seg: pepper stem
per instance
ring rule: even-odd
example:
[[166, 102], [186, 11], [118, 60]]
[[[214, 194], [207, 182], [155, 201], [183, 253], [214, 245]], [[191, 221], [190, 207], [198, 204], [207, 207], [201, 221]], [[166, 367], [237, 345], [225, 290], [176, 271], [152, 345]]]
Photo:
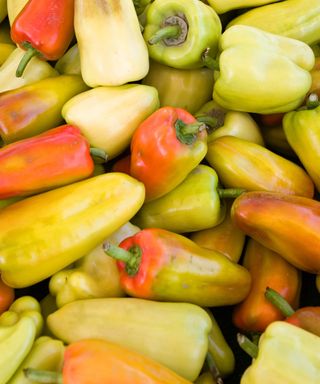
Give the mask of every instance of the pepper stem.
[[307, 102], [306, 100], [306, 105], [307, 109], [313, 109], [317, 108], [320, 104], [319, 98], [317, 94], [315, 93], [311, 93], [308, 97]]
[[157, 44], [157, 43], [166, 39], [173, 38], [177, 38], [181, 32], [181, 29], [179, 25], [168, 25], [158, 30], [147, 42], [151, 45]]
[[193, 123], [187, 124], [182, 121], [183, 120], [177, 119], [175, 123], [175, 127], [177, 139], [183, 143], [189, 145], [193, 143], [196, 139], [196, 134], [201, 131], [205, 129], [206, 129], [206, 127], [204, 123], [197, 121]]
[[245, 335], [238, 333], [237, 336], [237, 340], [239, 345], [247, 354], [253, 358], [257, 358], [258, 354], [258, 346], [247, 337]]
[[204, 66], [205, 66], [210, 69], [214, 71], [214, 70], [218, 71], [220, 70], [219, 63], [217, 60], [210, 56], [210, 48], [206, 48], [201, 57]]
[[214, 379], [217, 384], [223, 384], [223, 379], [222, 381], [221, 375], [217, 367], [213, 357], [211, 353], [209, 351], [206, 356], [206, 362], [208, 366], [210, 373]]
[[94, 147], [90, 147], [90, 153], [92, 157], [102, 160], [101, 162], [103, 163], [107, 161], [108, 157], [107, 153], [103, 150], [104, 149]]
[[104, 242], [102, 247], [105, 253], [115, 259], [121, 261], [125, 263], [125, 268], [128, 275], [133, 276], [138, 273], [141, 261], [142, 254], [140, 246], [134, 246], [127, 250], [124, 249], [115, 245], [110, 242]]
[[242, 188], [228, 188], [224, 189], [222, 188], [218, 188], [217, 191], [220, 198], [235, 198], [239, 196], [243, 193], [247, 191], [246, 190]]
[[22, 45], [26, 50], [26, 52], [22, 58], [20, 62], [16, 71], [16, 77], [20, 77], [22, 76], [25, 69], [30, 60], [35, 56], [41, 55], [40, 54], [40, 52], [35, 49], [30, 43], [26, 42]]
[[285, 299], [283, 296], [276, 291], [269, 287], [267, 287], [265, 293], [265, 297], [277, 308], [278, 308], [285, 317], [289, 317], [295, 313], [294, 309], [291, 306]]
[[62, 384], [63, 382], [62, 374], [59, 372], [51, 371], [39, 370], [31, 368], [27, 368], [23, 370], [25, 377], [31, 381], [32, 381], [40, 383]]
[[210, 131], [211, 131], [215, 130], [218, 126], [218, 119], [215, 117], [204, 114], [198, 114], [200, 115], [195, 115], [195, 116], [197, 120], [198, 121], [205, 124], [207, 126], [208, 126]]

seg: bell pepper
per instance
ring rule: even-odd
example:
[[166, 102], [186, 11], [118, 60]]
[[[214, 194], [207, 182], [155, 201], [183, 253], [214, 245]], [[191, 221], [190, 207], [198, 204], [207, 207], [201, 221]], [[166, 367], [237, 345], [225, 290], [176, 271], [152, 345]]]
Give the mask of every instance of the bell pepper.
[[274, 4], [270, 4], [249, 10], [248, 11], [233, 19], [228, 26], [237, 25], [241, 24], [255, 27], [265, 31], [299, 40], [304, 42], [309, 45], [315, 44], [320, 41], [320, 14], [320, 0], [286, 0]]
[[52, 313], [58, 309], [57, 305], [56, 304], [56, 298], [49, 293], [41, 300], [40, 301], [41, 313], [44, 320], [44, 326], [42, 331], [42, 335], [52, 336], [52, 334], [47, 324], [47, 317]]
[[79, 49], [77, 44], [75, 44], [70, 48], [66, 51], [66, 52], [56, 63], [54, 67], [60, 74], [79, 75], [81, 76], [80, 58]]
[[67, 101], [62, 109], [62, 115], [67, 123], [77, 125], [92, 146], [101, 148], [108, 153], [108, 158], [111, 159], [122, 153], [129, 145], [134, 132], [141, 123], [159, 107], [158, 91], [153, 87], [139, 84], [128, 84], [117, 87], [98, 87], [79, 94]]
[[245, 234], [232, 222], [230, 213], [233, 200], [228, 200], [226, 203], [226, 213], [223, 221], [219, 224], [211, 228], [193, 232], [189, 236], [190, 239], [200, 246], [209, 249], [222, 253], [232, 261], [237, 263], [241, 257], [245, 242]]
[[[132, 0], [121, 0], [97, 1], [77, 0], [75, 3], [74, 26], [80, 54], [81, 70], [82, 76], [84, 80], [90, 87], [105, 86], [117, 86], [140, 80], [145, 77], [149, 69], [149, 64], [148, 49], [141, 33], [139, 22]], [[96, 39], [99, 35], [99, 41]]]
[[8, 91], [0, 94], [0, 135], [4, 143], [7, 144], [29, 137], [33, 136], [55, 127], [63, 123], [61, 112], [63, 105], [73, 96], [86, 90], [87, 88], [80, 76], [70, 75], [61, 75], [40, 80], [32, 84]]
[[320, 236], [319, 232], [320, 222], [320, 204], [318, 201], [305, 197], [283, 194], [275, 192], [255, 191], [257, 192], [246, 192], [236, 198], [232, 206], [231, 215], [236, 225], [245, 233], [266, 247], [276, 252], [286, 259], [291, 264], [304, 271], [312, 273], [320, 273], [320, 256], [318, 250], [320, 246]]
[[15, 373], [8, 382], [8, 384], [29, 384], [30, 380], [26, 377], [24, 373], [24, 369], [29, 368], [43, 370], [47, 370], [60, 371], [62, 368], [64, 353], [65, 348], [62, 341], [46, 336], [42, 336], [36, 339], [30, 351], [19, 367]]
[[222, 14], [231, 10], [242, 8], [260, 7], [261, 6], [266, 4], [275, 2], [280, 0], [227, 0], [229, 1], [223, 0], [207, 0], [210, 5], [218, 14]]
[[13, 288], [11, 287], [10, 287], [3, 282], [0, 274], [0, 315], [7, 310], [13, 302], [15, 297], [15, 292]]
[[14, 197], [7, 199], [0, 200], [0, 209], [1, 209], [14, 203], [18, 201], [23, 199], [23, 197], [16, 196], [18, 197]]
[[143, 230], [121, 242], [119, 248], [108, 242], [104, 243], [104, 249], [107, 254], [118, 260], [117, 266], [120, 272], [120, 282], [125, 292], [131, 296], [154, 300], [179, 301], [185, 301], [202, 306], [219, 306], [236, 304], [244, 299], [249, 292], [251, 281], [249, 272], [243, 267], [232, 262], [221, 253], [200, 247], [186, 237], [163, 229], [155, 228], [151, 228]]
[[192, 384], [191, 382], [179, 376], [171, 370], [156, 362], [142, 355], [118, 345], [105, 340], [93, 339], [87, 339], [72, 343], [66, 347], [63, 366], [62, 373], [35, 370], [31, 368], [26, 369], [26, 375], [28, 379], [34, 380], [39, 383], [58, 383], [71, 384], [75, 383], [80, 384], [85, 384], [90, 382], [91, 384], [110, 383], [124, 384], [129, 382], [133, 384]]
[[320, 375], [320, 357], [319, 353], [320, 345], [320, 338], [304, 330], [286, 322], [280, 321], [275, 321], [270, 324], [260, 338], [258, 352], [257, 356], [249, 367], [245, 371], [240, 382], [242, 384], [300, 384], [303, 382], [310, 384], [318, 384]]
[[[213, 98], [218, 104], [227, 109], [264, 114], [286, 112], [294, 109], [302, 103], [311, 85], [311, 75], [309, 71], [313, 68], [315, 59], [312, 49], [303, 42], [283, 36], [273, 34], [254, 27], [243, 25], [234, 25], [227, 29], [222, 35], [220, 42], [221, 53], [219, 57], [218, 64], [213, 61], [213, 67], [217, 69], [213, 94]], [[205, 54], [204, 59], [209, 65], [212, 60], [208, 61]]]
[[[0, 65], [2, 66], [3, 64], [8, 58], [11, 54], [16, 48], [16, 46], [10, 43], [2, 43], [1, 41], [0, 46]], [[0, 69], [1, 71], [1, 66]]]
[[50, 77], [57, 76], [58, 72], [48, 63], [41, 60], [36, 57], [33, 57], [30, 62], [24, 73], [24, 77], [16, 77], [15, 74], [16, 68], [24, 54], [23, 50], [15, 47], [15, 48], [0, 68], [0, 92], [18, 88], [38, 81]]
[[210, 49], [212, 55], [215, 56], [218, 50], [219, 39], [221, 35], [222, 27], [219, 17], [211, 7], [197, 0], [190, 0], [187, 2], [184, 0], [156, 0], [152, 2], [147, 11], [146, 18], [146, 23], [143, 34], [145, 41], [147, 42], [150, 58], [165, 65], [180, 69], [191, 69], [200, 68], [204, 66], [201, 56], [206, 49]]
[[26, 4], [27, 4], [28, 0], [7, 0], [7, 3], [8, 19], [11, 27], [15, 19], [22, 10]]
[[[104, 297], [119, 297], [125, 295], [120, 285], [119, 276], [115, 261], [111, 257], [107, 257], [104, 252], [101, 244], [85, 256], [75, 262], [72, 268], [62, 270], [53, 275], [49, 282], [49, 291], [56, 300], [57, 307], [61, 307], [66, 304], [73, 301], [82, 299]], [[117, 245], [126, 237], [130, 236], [139, 231], [139, 228], [128, 222], [118, 229], [118, 230], [108, 237], [108, 240]]]
[[108, 340], [142, 354], [166, 366], [187, 379], [194, 380], [199, 374], [204, 362], [208, 349], [208, 336], [212, 326], [210, 318], [204, 309], [189, 303], [174, 303], [158, 302], [134, 298], [95, 298], [70, 302], [48, 316], [47, 321], [48, 327], [55, 336], [69, 344], [82, 339], [92, 338]]
[[16, 76], [21, 77], [28, 63], [32, 57], [37, 56], [42, 59], [54, 61], [60, 58], [66, 51], [74, 35], [74, 0], [48, 0], [44, 1], [30, 0], [27, 3], [16, 17], [11, 27], [11, 39], [26, 51], [16, 70]]
[[146, 190], [146, 200], [152, 200], [160, 197], [171, 191], [181, 183], [186, 177], [203, 159], [207, 151], [207, 135], [204, 124], [197, 122], [195, 118], [188, 112], [182, 109], [168, 106], [160, 108], [143, 121], [134, 133], [131, 142], [131, 159], [130, 174], [144, 183]]
[[302, 167], [262, 146], [236, 137], [229, 136], [225, 136], [208, 143], [208, 151], [205, 157], [209, 163], [216, 171], [221, 182], [225, 187], [230, 188], [238, 187], [250, 191], [257, 191], [261, 190], [279, 192], [286, 194], [292, 194], [312, 198], [314, 194], [314, 185], [312, 180]]
[[225, 216], [226, 209], [223, 199], [225, 197], [235, 197], [242, 193], [243, 189], [224, 189], [218, 188], [218, 176], [214, 169], [208, 166], [200, 164], [192, 170], [178, 186], [163, 196], [151, 201], [145, 203], [131, 221], [141, 228], [161, 228], [178, 233], [183, 233], [196, 231], [212, 227], [221, 223]]
[[[1, 256], [0, 265], [2, 280], [10, 286], [18, 288], [30, 286], [50, 276], [78, 259], [99, 245], [108, 236], [118, 228], [132, 218], [141, 206], [144, 200], [144, 185], [126, 174], [117, 173], [107, 173], [51, 190], [25, 199], [0, 210], [0, 227], [4, 229], [0, 233], [0, 250]], [[35, 212], [37, 213], [37, 220], [33, 220]], [[53, 248], [52, 241], [56, 244]]]
[[38, 193], [59, 187], [80, 180], [87, 178], [93, 174], [94, 165], [89, 144], [76, 126], [68, 125], [62, 125], [35, 136], [12, 143], [0, 149], [0, 199], [4, 199], [16, 196], [26, 196]]
[[134, 5], [136, 12], [138, 16], [142, 14], [145, 10], [151, 3], [154, 0], [133, 0]]
[[299, 303], [301, 282], [301, 275], [297, 269], [290, 264], [278, 254], [265, 247], [252, 239], [249, 239], [243, 261], [242, 265], [249, 270], [252, 280], [251, 288], [249, 294], [242, 302], [235, 306], [232, 317], [233, 323], [236, 327], [244, 331], [251, 332], [263, 332], [270, 323], [277, 320], [282, 320], [284, 317], [282, 313], [269, 302], [264, 295], [266, 287], [272, 287], [282, 293], [283, 295], [296, 309]]

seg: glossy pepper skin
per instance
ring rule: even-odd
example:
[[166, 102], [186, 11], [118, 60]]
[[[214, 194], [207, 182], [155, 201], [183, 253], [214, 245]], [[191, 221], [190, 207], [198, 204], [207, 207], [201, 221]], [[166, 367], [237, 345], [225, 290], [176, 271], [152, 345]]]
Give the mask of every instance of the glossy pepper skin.
[[[145, 229], [122, 241], [116, 251], [125, 250], [127, 261], [121, 261], [117, 263], [120, 273], [120, 282], [126, 293], [132, 296], [154, 300], [185, 301], [202, 306], [218, 306], [235, 304], [243, 300], [249, 292], [251, 281], [249, 272], [244, 268], [232, 262], [221, 253], [202, 248], [184, 236], [165, 230], [157, 228]], [[115, 252], [112, 252], [112, 245], [106, 243], [105, 248], [106, 253], [116, 258]]]
[[196, 167], [203, 159], [207, 151], [207, 135], [204, 124], [197, 123], [195, 118], [188, 112], [182, 109], [168, 106], [160, 108], [141, 123], [134, 133], [131, 142], [131, 157], [130, 174], [144, 183], [146, 190], [146, 200], [152, 200], [160, 197], [172, 190], [183, 181], [190, 171]]
[[245, 233], [266, 247], [278, 253], [290, 263], [300, 269], [307, 272], [314, 273], [320, 273], [320, 258], [318, 250], [320, 245], [319, 226], [320, 228], [320, 203], [312, 199], [299, 196], [289, 195], [273, 192], [262, 192], [247, 192], [236, 198], [233, 204], [231, 214], [236, 225]]
[[90, 299], [75, 301], [65, 305], [48, 316], [47, 323], [50, 330], [55, 336], [69, 344], [82, 339], [95, 338], [107, 340], [145, 355], [166, 366], [185, 378], [193, 381], [199, 374], [204, 362], [208, 349], [208, 337], [212, 327], [212, 323], [206, 311], [198, 306], [188, 303], [179, 303], [161, 302], [128, 297], [124, 298], [106, 298]]
[[[74, 0], [29, 0], [14, 20], [11, 29], [11, 37], [14, 42], [27, 51], [24, 58], [30, 60], [30, 58], [36, 55], [45, 60], [57, 60], [65, 53], [73, 37], [74, 31], [73, 27], [74, 19]], [[17, 75], [19, 78], [22, 74], [28, 61], [26, 63], [22, 62], [23, 66], [17, 68]]]
[[11, 27], [15, 19], [22, 10], [26, 4], [27, 4], [28, 0], [7, 0], [8, 20]]
[[63, 106], [69, 99], [77, 94], [87, 90], [87, 88], [80, 76], [70, 75], [61, 75], [40, 80], [32, 84], [8, 91], [0, 94], [0, 135], [4, 143], [7, 144], [38, 134], [55, 127], [63, 123], [61, 112]]
[[[46, 278], [70, 264], [84, 255], [100, 244], [105, 238], [130, 219], [138, 211], [144, 200], [144, 185], [126, 174], [117, 173], [107, 173], [51, 190], [28, 198], [4, 208], [0, 211], [0, 227], [4, 227], [1, 233], [0, 265], [3, 280], [9, 285], [15, 287], [24, 287], [29, 286]], [[37, 211], [37, 220], [32, 219]], [[55, 246], [51, 247], [54, 240]]]
[[229, 11], [234, 9], [254, 7], [258, 7], [263, 5], [266, 4], [275, 2], [280, 0], [227, 0], [229, 1], [223, 0], [207, 0], [209, 4], [218, 14], [222, 14]]
[[4, 199], [16, 196], [26, 196], [42, 192], [77, 181], [84, 179], [92, 175], [94, 168], [94, 163], [90, 153], [90, 148], [88, 142], [76, 126], [68, 125], [64, 125], [59, 127], [51, 129], [39, 135], [12, 143], [0, 149], [0, 199]]
[[277, 320], [282, 320], [284, 317], [280, 311], [276, 308], [266, 299], [264, 295], [266, 287], [272, 287], [283, 294], [284, 297], [296, 308], [298, 305], [300, 293], [301, 281], [301, 275], [299, 271], [279, 255], [263, 246], [251, 238], [247, 245], [242, 265], [249, 270], [252, 278], [252, 283], [250, 291], [245, 300], [235, 306], [232, 319], [235, 326], [243, 331], [252, 332], [263, 332], [270, 323]]

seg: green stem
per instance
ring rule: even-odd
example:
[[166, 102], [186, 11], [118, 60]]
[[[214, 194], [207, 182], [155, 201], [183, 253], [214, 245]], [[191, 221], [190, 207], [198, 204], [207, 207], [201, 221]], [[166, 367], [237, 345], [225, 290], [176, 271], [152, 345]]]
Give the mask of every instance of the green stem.
[[90, 153], [92, 157], [97, 158], [102, 160], [102, 162], [106, 162], [108, 158], [108, 156], [106, 152], [102, 149], [100, 148], [90, 147]]
[[25, 69], [30, 60], [35, 56], [41, 55], [39, 54], [41, 53], [34, 48], [32, 46], [30, 43], [27, 42], [22, 45], [24, 47], [23, 48], [27, 49], [26, 52], [22, 58], [20, 62], [16, 71], [16, 77], [20, 77], [22, 76]]
[[196, 118], [199, 122], [203, 123], [210, 128], [210, 132], [211, 131], [215, 130], [218, 126], [218, 119], [215, 117], [204, 114], [198, 114], [200, 115], [195, 115]]
[[203, 65], [212, 70], [220, 71], [219, 63], [217, 60], [210, 56], [210, 48], [207, 48], [202, 54], [202, 59]]
[[114, 245], [107, 241], [103, 243], [103, 249], [106, 254], [117, 260], [125, 262], [125, 268], [128, 275], [133, 276], [138, 273], [141, 261], [142, 253], [140, 246], [135, 246], [131, 247], [128, 251], [120, 247]]
[[149, 44], [152, 45], [169, 38], [177, 38], [181, 32], [181, 29], [179, 25], [168, 25], [158, 30], [148, 41]]
[[258, 346], [248, 338], [244, 335], [239, 333], [237, 335], [237, 340], [239, 345], [247, 354], [253, 358], [257, 358], [258, 354]]
[[247, 191], [246, 190], [242, 188], [229, 188], [225, 189], [221, 188], [222, 189], [218, 188], [217, 191], [219, 195], [220, 198], [235, 198], [239, 196], [243, 193]]
[[317, 94], [315, 93], [311, 93], [308, 98], [306, 102], [306, 105], [307, 109], [313, 109], [317, 108], [320, 104], [319, 98]]
[[205, 124], [201, 122], [196, 122], [188, 124], [184, 123], [182, 120], [178, 119], [175, 123], [175, 127], [177, 139], [183, 143], [189, 145], [193, 143], [196, 139], [196, 134], [206, 128]]
[[291, 306], [279, 293], [271, 288], [267, 287], [265, 293], [265, 297], [277, 308], [278, 308], [285, 317], [289, 317], [295, 313], [294, 309]]
[[62, 374], [59, 372], [40, 370], [39, 370], [31, 368], [27, 368], [23, 370], [23, 371], [27, 379], [34, 382], [43, 383], [62, 384], [63, 382]]

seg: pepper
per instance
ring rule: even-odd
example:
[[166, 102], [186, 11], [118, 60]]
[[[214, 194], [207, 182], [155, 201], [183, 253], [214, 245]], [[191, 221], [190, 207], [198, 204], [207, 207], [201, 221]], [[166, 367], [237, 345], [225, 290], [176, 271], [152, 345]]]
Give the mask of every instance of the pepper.
[[60, 74], [79, 75], [81, 76], [81, 72], [80, 59], [79, 49], [77, 44], [75, 44], [70, 48], [66, 51], [66, 52], [56, 63], [54, 67]]
[[80, 76], [68, 75], [59, 75], [61, 76], [50, 77], [22, 87], [5, 92], [0, 94], [0, 135], [5, 144], [7, 144], [29, 137], [33, 136], [62, 124], [63, 120], [61, 113], [63, 105], [73, 96], [86, 90], [87, 88]]
[[296, 308], [299, 302], [301, 282], [301, 275], [297, 269], [290, 264], [278, 254], [266, 248], [254, 240], [249, 238], [242, 265], [249, 270], [252, 280], [251, 288], [249, 294], [242, 302], [235, 306], [232, 316], [233, 324], [238, 328], [244, 331], [251, 332], [263, 332], [270, 323], [277, 320], [282, 320], [284, 317], [280, 311], [276, 308], [266, 299], [264, 295], [266, 287], [270, 286], [282, 293], [287, 300]]
[[15, 74], [16, 68], [24, 54], [23, 50], [15, 47], [15, 48], [0, 68], [0, 92], [18, 88], [38, 81], [50, 77], [57, 76], [58, 72], [49, 64], [41, 60], [36, 57], [33, 57], [30, 62], [24, 73], [23, 77], [16, 77]]
[[309, 94], [314, 93], [320, 96], [320, 57], [315, 56], [315, 64], [313, 68], [310, 72], [312, 77], [312, 83], [309, 92]]
[[2, 66], [3, 64], [8, 58], [12, 52], [16, 49], [16, 46], [10, 43], [2, 43], [1, 41], [0, 46], [0, 65]]
[[67, 304], [48, 316], [47, 321], [48, 327], [55, 336], [69, 344], [79, 340], [94, 338], [106, 340], [145, 355], [166, 366], [187, 379], [194, 380], [199, 374], [204, 362], [208, 348], [208, 336], [212, 326], [210, 318], [204, 309], [189, 303], [175, 303], [159, 302], [127, 297], [129, 298], [103, 298], [79, 300]]
[[218, 14], [222, 14], [231, 10], [242, 8], [260, 7], [262, 5], [275, 2], [280, 0], [231, 0], [227, 1], [223, 0], [207, 0], [210, 5]]
[[23, 199], [23, 197], [12, 197], [12, 198], [1, 200], [0, 201], [0, 209], [1, 209], [14, 203], [18, 201]]
[[199, 376], [195, 382], [195, 384], [220, 384], [221, 382], [215, 380], [210, 372], [204, 372]]
[[[101, 243], [105, 238], [130, 219], [142, 205], [144, 198], [144, 189], [143, 184], [127, 175], [119, 173], [107, 173], [80, 181], [46, 192], [30, 197], [4, 208], [0, 212], [0, 227], [2, 228], [0, 238], [0, 266], [3, 281], [10, 286], [19, 288], [29, 286], [47, 278], [89, 252]], [[34, 212], [37, 212], [37, 220], [34, 220]], [[53, 248], [52, 241], [56, 244]]]
[[154, 361], [142, 355], [105, 340], [92, 339], [78, 341], [67, 346], [65, 352], [62, 374], [54, 372], [40, 371], [29, 368], [25, 371], [27, 377], [40, 383], [47, 383], [48, 381], [52, 383], [59, 383], [70, 384], [74, 383], [81, 384], [90, 383], [95, 384], [115, 382], [121, 384], [129, 383], [136, 384], [191, 384], [191, 382], [179, 376], [169, 369]]
[[[125, 295], [120, 285], [119, 276], [115, 261], [111, 257], [107, 257], [104, 252], [101, 244], [85, 256], [75, 262], [72, 268], [60, 271], [53, 275], [49, 282], [49, 291], [56, 300], [57, 307], [61, 307], [70, 302], [81, 299], [104, 297], [119, 297]], [[139, 228], [128, 222], [122, 226], [116, 231], [108, 237], [108, 241], [112, 241], [116, 246], [126, 237], [130, 236], [139, 231]]]
[[193, 169], [201, 162], [207, 151], [207, 135], [204, 124], [197, 122], [195, 118], [185, 110], [168, 106], [160, 108], [143, 121], [134, 133], [131, 142], [131, 159], [130, 174], [144, 183], [146, 190], [146, 200], [149, 201], [160, 197], [171, 191], [183, 181], [190, 172]]
[[288, 158], [296, 162], [297, 156], [292, 147], [288, 142], [282, 124], [281, 125], [261, 127], [261, 129], [264, 139], [267, 148], [283, 157]]
[[266, 247], [278, 253], [290, 263], [300, 269], [312, 273], [320, 273], [320, 256], [318, 251], [320, 244], [319, 225], [320, 227], [320, 203], [312, 199], [299, 196], [289, 195], [273, 192], [255, 192], [246, 192], [236, 198], [233, 204], [231, 214], [232, 218], [237, 226], [245, 233]]
[[10, 26], [7, 20], [4, 20], [0, 25], [0, 43], [3, 43], [10, 44], [14, 45], [10, 35]]
[[119, 248], [109, 243], [104, 243], [104, 249], [107, 254], [119, 260], [117, 264], [120, 272], [120, 282], [125, 292], [131, 296], [155, 300], [178, 301], [185, 301], [202, 306], [219, 306], [236, 304], [244, 299], [249, 292], [251, 280], [249, 272], [243, 267], [232, 262], [221, 253], [202, 248], [188, 238], [170, 231], [157, 228], [151, 228], [143, 230], [121, 242]]
[[115, 172], [122, 172], [127, 174], [130, 175], [130, 168], [131, 158], [130, 154], [123, 157], [122, 157], [115, 161], [112, 167], [112, 171]]
[[7, 0], [7, 3], [8, 19], [11, 27], [15, 19], [22, 10], [26, 4], [27, 4], [28, 0]]
[[74, 26], [80, 54], [81, 70], [82, 76], [84, 80], [90, 87], [105, 86], [118, 86], [130, 82], [138, 81], [145, 77], [149, 69], [149, 64], [148, 49], [141, 33], [139, 22], [132, 0], [121, 0], [97, 1], [77, 0], [75, 3]]
[[[227, 109], [264, 114], [286, 112], [294, 109], [302, 103], [311, 85], [311, 75], [309, 71], [313, 68], [315, 59], [312, 49], [306, 44], [300, 41], [286, 37], [270, 33], [254, 27], [243, 25], [234, 25], [227, 29], [222, 35], [220, 42], [221, 53], [219, 57], [218, 69], [213, 93], [213, 98], [218, 104]], [[208, 64], [213, 60], [208, 60], [205, 55], [204, 59]], [[217, 63], [213, 62], [213, 67], [217, 70]]]
[[7, 310], [13, 302], [15, 297], [15, 293], [14, 289], [5, 284], [2, 280], [0, 275], [0, 315]]
[[[108, 153], [108, 158], [111, 159], [122, 153], [130, 144], [131, 139], [135, 131], [140, 124], [159, 107], [158, 91], [153, 87], [139, 84], [128, 84], [116, 87], [98, 87], [79, 94], [67, 101], [62, 109], [62, 115], [67, 123], [77, 125], [92, 146], [101, 148]], [[125, 110], [122, 106], [126, 106]]]
[[56, 304], [56, 298], [49, 293], [40, 301], [41, 311], [41, 313], [43, 317], [44, 321], [44, 326], [42, 331], [42, 335], [53, 336], [47, 324], [47, 317], [52, 313], [58, 309], [57, 305]]
[[192, 170], [180, 184], [174, 189], [163, 196], [151, 201], [144, 203], [132, 221], [141, 228], [161, 228], [178, 233], [183, 233], [196, 231], [212, 227], [221, 223], [225, 216], [226, 208], [223, 199], [225, 197], [235, 197], [242, 193], [243, 189], [224, 189], [218, 188], [218, 176], [214, 169], [208, 166], [200, 164]]
[[209, 163], [216, 171], [221, 182], [225, 187], [230, 188], [238, 187], [243, 188], [248, 191], [257, 191], [261, 190], [279, 192], [286, 194], [304, 196], [312, 199], [314, 192], [314, 185], [312, 180], [302, 167], [291, 161], [267, 149], [260, 145], [236, 137], [228, 136], [223, 136], [209, 143], [206, 158]]
[[221, 35], [222, 27], [219, 17], [211, 7], [197, 0], [190, 0], [186, 2], [183, 0], [154, 0], [148, 8], [146, 16], [147, 18], [143, 34], [144, 38], [147, 43], [150, 58], [163, 64], [180, 69], [189, 69], [200, 68], [204, 66], [201, 56], [208, 47], [214, 57], [218, 50], [219, 39]]
[[29, 0], [15, 19], [11, 27], [11, 39], [27, 52], [25, 54], [18, 67], [16, 73], [16, 77], [21, 77], [28, 63], [32, 57], [37, 56], [42, 59], [54, 61], [60, 58], [66, 51], [73, 37], [74, 33], [73, 25], [74, 23], [74, 0], [48, 0], [39, 2], [38, 0]]
[[0, 22], [1, 22], [6, 18], [7, 14], [7, 0], [0, 0]]

